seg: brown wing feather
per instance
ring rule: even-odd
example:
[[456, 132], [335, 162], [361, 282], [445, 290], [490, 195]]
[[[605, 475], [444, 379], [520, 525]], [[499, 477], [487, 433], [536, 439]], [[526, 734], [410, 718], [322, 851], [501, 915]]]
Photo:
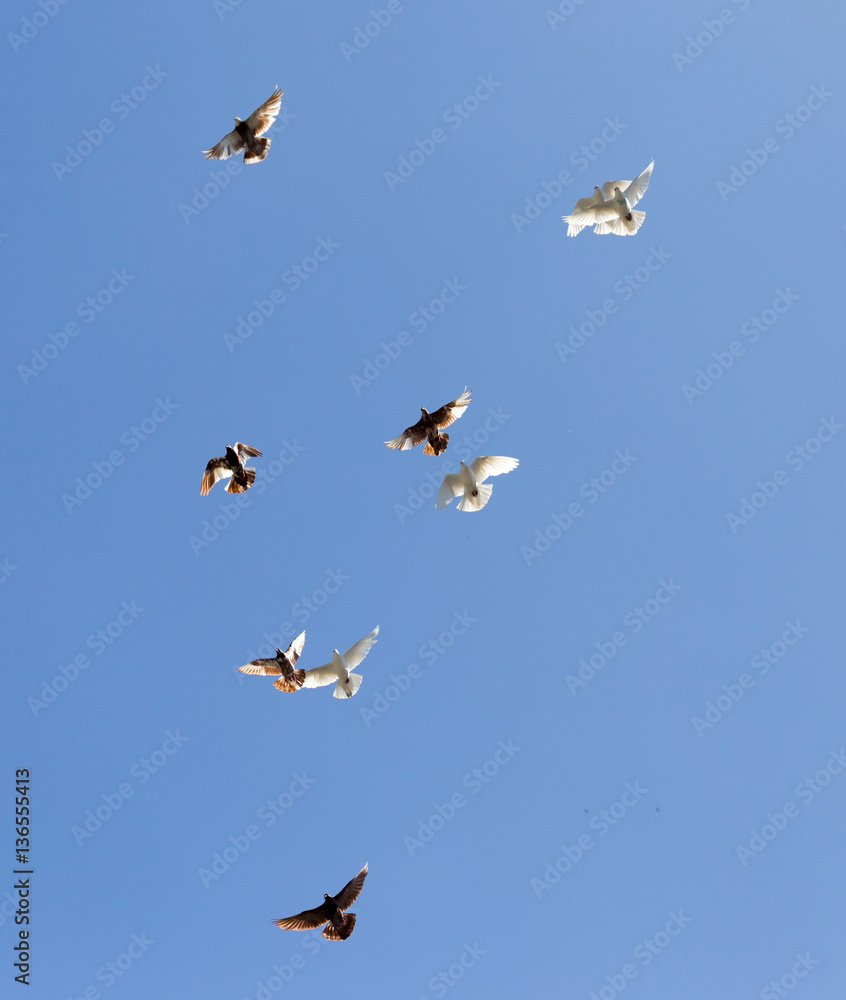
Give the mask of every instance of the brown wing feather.
[[322, 907], [314, 909], [307, 910], [293, 916], [271, 921], [277, 926], [283, 929], [296, 930], [305, 930], [317, 928], [328, 922], [328, 917], [325, 913]]
[[211, 159], [228, 159], [231, 155], [236, 154], [244, 148], [245, 142], [241, 136], [234, 130], [229, 133], [218, 143], [210, 149], [203, 151], [206, 158]]
[[210, 490], [220, 477], [215, 474], [217, 469], [224, 468], [228, 469], [228, 465], [225, 457], [217, 457], [209, 461], [204, 472], [201, 485], [201, 495], [207, 495]]
[[258, 449], [244, 444], [240, 442], [236, 442], [233, 448], [243, 463], [246, 457], [262, 457], [262, 452]]
[[464, 393], [456, 399], [445, 405], [430, 415], [440, 429], [445, 429], [462, 416], [464, 411], [472, 400], [471, 391], [466, 387]]
[[342, 911], [345, 910], [354, 903], [361, 891], [368, 872], [368, 866], [366, 862], [360, 871], [334, 898], [337, 905]]
[[277, 87], [271, 97], [252, 113], [246, 121], [248, 125], [257, 137], [263, 135], [272, 125], [279, 113], [281, 106], [281, 99], [283, 92]]
[[288, 658], [292, 665], [296, 663], [303, 650], [306, 632], [304, 631], [291, 642], [286, 652]]
[[421, 443], [427, 437], [427, 433], [423, 418], [421, 418], [416, 424], [405, 429], [401, 435], [389, 441], [383, 442], [390, 448], [401, 450], [407, 450]]
[[281, 668], [276, 658], [260, 658], [238, 668], [240, 671], [250, 675], [277, 675], [281, 674]]

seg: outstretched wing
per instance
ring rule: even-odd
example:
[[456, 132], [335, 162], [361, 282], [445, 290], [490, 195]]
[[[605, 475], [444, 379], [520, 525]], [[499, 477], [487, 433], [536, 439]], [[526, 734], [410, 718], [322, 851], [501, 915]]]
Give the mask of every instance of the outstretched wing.
[[282, 671], [280, 666], [276, 658], [260, 658], [238, 668], [240, 671], [250, 675], [279, 675]]
[[368, 872], [368, 866], [366, 862], [360, 871], [334, 898], [337, 905], [342, 911], [345, 910], [354, 903], [361, 891]]
[[281, 99], [283, 92], [277, 87], [271, 97], [252, 113], [246, 121], [247, 124], [256, 136], [261, 136], [268, 130], [278, 116], [281, 106]]
[[327, 664], [313, 668], [305, 672], [305, 677], [302, 688], [314, 688], [326, 686], [339, 681], [339, 676], [333, 664], [329, 663]]
[[630, 208], [634, 206], [643, 196], [647, 189], [654, 166], [654, 161], [652, 161], [645, 170], [634, 179], [625, 189], [621, 188]]
[[234, 450], [243, 464], [248, 457], [262, 457], [262, 452], [258, 449], [244, 444], [240, 442], [236, 442], [233, 447]]
[[373, 644], [377, 641], [376, 637], [379, 631], [379, 625], [373, 631], [366, 636], [355, 643], [343, 654], [343, 658], [349, 670], [353, 670], [361, 663], [368, 653]]
[[304, 631], [293, 640], [286, 651], [286, 655], [292, 665], [296, 664], [297, 661], [302, 652], [305, 640], [306, 631]]
[[513, 458], [501, 456], [480, 456], [475, 459], [470, 466], [477, 483], [481, 483], [489, 477], [503, 474], [511, 471], [518, 466], [519, 460]]
[[277, 926], [283, 929], [296, 930], [306, 930], [320, 927], [327, 922], [329, 918], [324, 911], [325, 908], [321, 907], [304, 911], [296, 915], [271, 921]]
[[464, 487], [460, 474], [448, 474], [444, 477], [436, 497], [436, 508], [442, 510], [446, 508], [454, 497], [464, 494]]
[[225, 136], [220, 142], [210, 149], [203, 151], [207, 159], [219, 159], [224, 160], [241, 151], [245, 146], [245, 142], [235, 129]]
[[456, 399], [440, 408], [432, 413], [431, 417], [435, 422], [440, 430], [443, 430], [463, 415], [464, 411], [472, 400], [472, 396], [469, 388], [465, 387], [463, 394]]
[[204, 472], [201, 485], [201, 495], [207, 495], [214, 484], [218, 481], [232, 476], [232, 470], [229, 468], [225, 457], [217, 457], [209, 461]]
[[419, 444], [426, 439], [427, 433], [424, 424], [423, 417], [417, 423], [405, 429], [402, 434], [393, 439], [383, 442], [390, 448], [400, 450], [407, 450]]
[[607, 200], [562, 218], [572, 226], [577, 226], [581, 228], [610, 220], [618, 215], [614, 200]]

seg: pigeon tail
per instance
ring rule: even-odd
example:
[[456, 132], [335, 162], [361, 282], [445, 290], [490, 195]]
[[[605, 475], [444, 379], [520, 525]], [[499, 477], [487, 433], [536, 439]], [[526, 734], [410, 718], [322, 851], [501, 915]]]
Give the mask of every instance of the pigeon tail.
[[229, 493], [240, 493], [244, 492], [252, 486], [255, 480], [256, 472], [254, 468], [250, 467], [245, 469], [246, 483], [244, 484], [237, 481], [235, 476], [233, 475], [226, 488]]
[[255, 139], [256, 144], [261, 147], [257, 152], [248, 146], [245, 151], [244, 158], [244, 163], [254, 163], [262, 161], [268, 154], [271, 143], [271, 139], [263, 137]]
[[335, 927], [332, 922], [328, 923], [323, 932], [322, 936], [330, 940], [346, 940], [351, 934], [354, 928], [356, 921], [356, 913], [346, 913], [341, 916], [341, 927]]
[[429, 455], [439, 455], [447, 449], [449, 438], [449, 433], [440, 433], [434, 445], [428, 440], [424, 448], [424, 454]]
[[283, 676], [274, 681], [274, 687], [281, 691], [288, 693], [294, 693], [303, 685], [305, 678], [305, 669], [295, 669], [293, 672], [293, 681]]
[[488, 502], [491, 496], [493, 487], [492, 484], [477, 484], [474, 491], [470, 492], [466, 491], [462, 497], [458, 505], [458, 510], [463, 511], [477, 511], [482, 509]]
[[362, 676], [351, 672], [347, 681], [339, 679], [333, 692], [333, 697], [341, 699], [351, 697], [357, 692], [363, 680]]

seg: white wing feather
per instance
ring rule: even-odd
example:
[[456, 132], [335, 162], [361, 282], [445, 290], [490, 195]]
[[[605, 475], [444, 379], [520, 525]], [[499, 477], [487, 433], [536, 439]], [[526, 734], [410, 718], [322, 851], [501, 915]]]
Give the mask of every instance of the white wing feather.
[[477, 482], [481, 483], [489, 477], [500, 475], [514, 470], [519, 464], [519, 460], [510, 457], [500, 456], [479, 456], [471, 463], [470, 468]]

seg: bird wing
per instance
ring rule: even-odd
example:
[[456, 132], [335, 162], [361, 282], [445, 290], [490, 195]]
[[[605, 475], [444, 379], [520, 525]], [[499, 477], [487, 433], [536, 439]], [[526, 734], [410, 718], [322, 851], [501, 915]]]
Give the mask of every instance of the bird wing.
[[610, 220], [618, 214], [614, 200], [606, 200], [581, 211], [563, 217], [569, 224], [583, 228], [596, 223]]
[[233, 131], [224, 136], [222, 140], [210, 149], [203, 151], [207, 159], [219, 159], [223, 160], [228, 159], [231, 155], [236, 154], [244, 148], [245, 142], [235, 129]]
[[389, 448], [400, 450], [407, 450], [419, 444], [426, 439], [427, 435], [423, 417], [417, 423], [405, 429], [402, 434], [395, 438], [384, 442]]
[[305, 640], [305, 630], [300, 635], [293, 640], [286, 651], [286, 655], [292, 665], [296, 664], [297, 661], [302, 652]]
[[260, 658], [238, 668], [240, 671], [250, 675], [279, 675], [282, 671], [280, 666], [276, 658]]
[[313, 668], [305, 672], [305, 677], [302, 688], [314, 688], [326, 686], [339, 680], [338, 673], [332, 662]]
[[626, 188], [632, 183], [630, 180], [619, 180], [615, 181], [607, 181], [602, 186], [602, 193], [605, 200], [610, 201], [614, 199], [615, 188], [619, 187], [621, 191], [625, 192]]
[[354, 669], [361, 663], [368, 653], [373, 644], [377, 641], [376, 637], [379, 631], [379, 625], [373, 631], [363, 638], [359, 640], [354, 644], [342, 655], [347, 667], [350, 671]]
[[368, 866], [366, 862], [358, 874], [351, 880], [347, 884], [334, 898], [336, 904], [342, 912], [354, 903], [361, 891], [368, 872]]
[[513, 458], [501, 456], [479, 456], [471, 463], [470, 468], [477, 482], [481, 483], [489, 477], [503, 474], [511, 471], [518, 466], [519, 460]]
[[462, 416], [466, 408], [472, 400], [472, 396], [469, 388], [465, 387], [463, 394], [456, 399], [433, 412], [430, 416], [441, 430], [449, 426], [456, 420]]
[[272, 125], [279, 113], [281, 106], [281, 99], [283, 92], [277, 87], [271, 97], [253, 112], [245, 122], [257, 137], [263, 135]]
[[207, 495], [214, 484], [218, 481], [232, 476], [232, 470], [229, 468], [225, 457], [217, 457], [209, 461], [204, 472], [201, 485], [201, 495]]
[[621, 186], [622, 193], [624, 194], [630, 208], [637, 204], [646, 191], [649, 183], [654, 166], [654, 161], [652, 161], [645, 170], [634, 179], [624, 190]]
[[626, 235], [627, 233], [623, 222], [619, 215], [607, 221], [599, 223], [594, 227], [594, 234], [605, 234]]
[[258, 449], [244, 444], [240, 442], [236, 442], [233, 447], [234, 450], [243, 464], [248, 457], [262, 457], [262, 452]]
[[283, 929], [296, 930], [306, 930], [320, 927], [329, 920], [329, 916], [326, 914], [323, 906], [317, 908], [304, 911], [294, 916], [271, 921], [277, 926]]
[[458, 472], [454, 474], [448, 474], [444, 477], [436, 497], [436, 508], [440, 510], [444, 510], [455, 496], [463, 495], [464, 491], [464, 487], [461, 476]]

